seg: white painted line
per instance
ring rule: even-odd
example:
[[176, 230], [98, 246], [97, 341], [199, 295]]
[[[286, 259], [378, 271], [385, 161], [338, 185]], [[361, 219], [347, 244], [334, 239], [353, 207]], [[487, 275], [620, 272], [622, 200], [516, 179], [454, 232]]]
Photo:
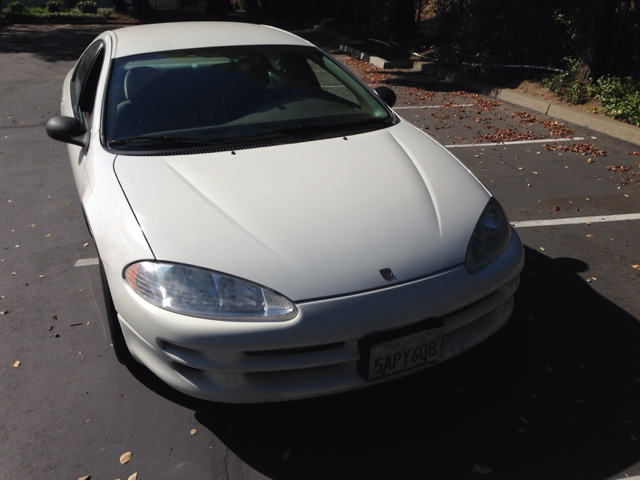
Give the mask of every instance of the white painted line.
[[493, 146], [514, 145], [531, 144], [542, 143], [559, 142], [563, 142], [585, 140], [585, 137], [575, 137], [571, 138], [554, 138], [530, 140], [512, 141], [489, 143], [461, 144], [445, 145], [445, 148], [451, 148], [480, 147]]
[[99, 263], [99, 258], [95, 257], [97, 258], [92, 258], [82, 259], [78, 260], [75, 264], [74, 267], [81, 267], [85, 266], [98, 265]]
[[435, 109], [442, 108], [465, 107], [471, 107], [475, 105], [473, 104], [455, 104], [453, 105], [441, 105], [419, 106], [410, 106], [398, 107], [394, 107], [393, 110], [397, 110], [418, 109]]
[[623, 221], [640, 220], [640, 213], [634, 213], [630, 214], [624, 214], [600, 216], [577, 217], [557, 219], [522, 221], [516, 221], [510, 223], [515, 228], [522, 228], [533, 227], [550, 226], [567, 225], [593, 223]]

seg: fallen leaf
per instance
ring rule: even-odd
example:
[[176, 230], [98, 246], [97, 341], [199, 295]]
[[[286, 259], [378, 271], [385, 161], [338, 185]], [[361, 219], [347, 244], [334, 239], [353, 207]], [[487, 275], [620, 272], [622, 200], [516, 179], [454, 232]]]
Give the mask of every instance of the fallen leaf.
[[190, 430], [190, 435], [192, 436], [196, 434], [196, 429], [194, 428]]
[[8, 311], [4, 310], [2, 311], [0, 311], [0, 315], [4, 315], [8, 313]]
[[588, 234], [585, 236], [589, 237], [593, 237], [594, 235], [592, 234]]
[[88, 476], [84, 476], [77, 479], [79, 480], [90, 480], [91, 476], [90, 475], [86, 475]]
[[83, 247], [87, 247], [89, 244], [90, 243], [85, 243], [84, 242]]
[[285, 460], [285, 461], [289, 459], [291, 455], [292, 451], [292, 447], [290, 447], [284, 452], [283, 456], [283, 460]]
[[128, 452], [123, 453], [120, 457], [120, 463], [124, 465], [125, 464], [131, 460], [132, 454], [129, 450]]
[[45, 235], [45, 237], [49, 237], [53, 234], [49, 233]]
[[639, 270], [640, 270], [640, 265], [632, 265], [632, 268]]
[[17, 360], [13, 362], [13, 367], [16, 368], [20, 366], [21, 364], [22, 363], [18, 360]]
[[547, 250], [543, 247], [540, 247], [541, 252], [542, 251], [543, 251]]
[[558, 211], [561, 209], [557, 206], [555, 206], [551, 209], [554, 211]]
[[134, 473], [128, 477], [128, 480], [137, 480], [137, 472]]
[[492, 473], [492, 470], [488, 468], [484, 467], [482, 467], [476, 463], [474, 461], [474, 467], [472, 468], [472, 472], [475, 473], [487, 474]]
[[[34, 223], [32, 224], [30, 224], [29, 227], [31, 228], [35, 227], [36, 224]], [[90, 477], [85, 477], [88, 478]]]

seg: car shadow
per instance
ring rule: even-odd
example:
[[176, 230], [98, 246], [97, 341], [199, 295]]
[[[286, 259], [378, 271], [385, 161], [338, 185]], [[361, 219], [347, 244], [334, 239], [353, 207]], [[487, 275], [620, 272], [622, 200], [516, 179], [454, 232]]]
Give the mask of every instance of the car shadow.
[[232, 405], [194, 400], [169, 388], [141, 367], [131, 372], [153, 391], [196, 412], [194, 417], [251, 467], [272, 479], [434, 478], [465, 479], [491, 471], [491, 478], [518, 479], [605, 479], [640, 461], [640, 326], [638, 320], [594, 291], [577, 273], [589, 269], [583, 261], [567, 258], [553, 259], [525, 246], [526, 259], [513, 317], [501, 331], [479, 346], [450, 361], [417, 374], [363, 390], [310, 400], [256, 405]]

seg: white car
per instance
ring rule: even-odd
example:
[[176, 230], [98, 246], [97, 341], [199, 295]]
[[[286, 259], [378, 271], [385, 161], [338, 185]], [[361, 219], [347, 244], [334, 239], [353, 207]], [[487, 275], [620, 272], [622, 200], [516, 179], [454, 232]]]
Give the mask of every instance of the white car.
[[139, 361], [170, 386], [194, 397], [225, 402], [263, 402], [304, 398], [365, 387], [425, 369], [469, 349], [497, 331], [510, 317], [523, 263], [523, 248], [499, 204], [473, 175], [442, 146], [390, 110], [396, 96], [387, 87], [373, 91], [323, 51], [295, 35], [271, 27], [236, 23], [203, 22], [136, 26], [103, 33], [87, 48], [64, 82], [60, 116], [49, 119], [46, 129], [51, 138], [66, 142], [81, 203], [99, 254], [104, 294], [115, 353], [122, 363]]

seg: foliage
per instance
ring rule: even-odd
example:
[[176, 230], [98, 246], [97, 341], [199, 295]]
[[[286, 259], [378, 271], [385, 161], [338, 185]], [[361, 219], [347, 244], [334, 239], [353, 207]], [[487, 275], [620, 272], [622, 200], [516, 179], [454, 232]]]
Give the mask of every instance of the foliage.
[[595, 92], [593, 85], [583, 83], [576, 79], [576, 74], [578, 63], [578, 59], [564, 58], [567, 67], [565, 71], [551, 76], [544, 79], [544, 85], [550, 90], [558, 94], [564, 99], [575, 104], [582, 104], [592, 98]]
[[98, 12], [98, 6], [96, 2], [92, 0], [84, 0], [79, 2], [78, 2], [75, 7], [78, 10], [83, 13], [90, 13], [97, 14]]
[[[11, 11], [8, 5], [5, 11], [9, 18], [21, 21], [27, 21], [30, 19], [38, 19], [38, 21], [68, 22], [82, 22], [88, 20], [101, 22], [107, 20], [111, 15], [112, 10], [104, 8], [96, 8], [94, 13], [84, 13], [77, 9], [67, 10], [64, 6], [63, 0], [49, 0], [46, 7], [41, 7], [29, 6], [22, 4], [22, 8], [18, 7], [19, 12]], [[51, 4], [58, 4], [52, 7]], [[95, 3], [91, 1], [87, 3]], [[60, 10], [56, 9], [60, 6]]]
[[26, 10], [26, 5], [20, 2], [16, 1], [12, 2], [7, 5], [7, 9], [9, 13], [22, 13]]
[[436, 49], [437, 58], [446, 63], [464, 67], [484, 65], [520, 64], [543, 66], [553, 65], [561, 62], [563, 52], [571, 41], [571, 36], [566, 27], [559, 19], [559, 3], [555, 0], [539, 0], [535, 2], [514, 2], [510, 0], [494, 0], [490, 2], [475, 0], [460, 1], [444, 0], [436, 0], [435, 10], [438, 20], [435, 24], [435, 35], [438, 39]]
[[612, 117], [624, 120], [632, 124], [640, 126], [640, 81], [636, 80], [629, 76], [623, 78], [606, 75], [597, 79], [596, 86], [597, 91], [596, 96], [601, 105], [600, 111], [605, 114]]
[[577, 60], [568, 60], [569, 67], [565, 72], [554, 75], [544, 79], [545, 86], [559, 95], [565, 100], [575, 104], [583, 103], [590, 99], [595, 97], [602, 107], [597, 110], [608, 116], [625, 121], [632, 124], [640, 126], [640, 82], [631, 76], [623, 77], [606, 75], [586, 84], [576, 80]]
[[64, 10], [65, 9], [65, 5], [63, 1], [59, 0], [49, 0], [46, 5], [46, 9], [50, 12], [60, 12]]

